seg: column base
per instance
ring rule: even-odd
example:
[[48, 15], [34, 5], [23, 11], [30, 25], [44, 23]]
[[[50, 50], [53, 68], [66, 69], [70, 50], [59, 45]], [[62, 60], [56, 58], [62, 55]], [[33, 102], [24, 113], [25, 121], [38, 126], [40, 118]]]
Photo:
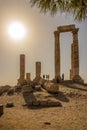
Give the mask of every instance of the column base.
[[39, 82], [41, 79], [41, 77], [34, 77], [36, 78], [32, 81]]
[[31, 82], [30, 78], [29, 80], [28, 78], [26, 81], [27, 84], [30, 84]]
[[84, 81], [79, 75], [75, 75], [72, 79], [74, 82], [79, 83], [84, 83]]
[[26, 80], [21, 78], [19, 78], [18, 81], [17, 85], [22, 86], [27, 84]]
[[55, 79], [54, 77], [53, 82], [58, 83], [60, 83], [62, 80], [60, 76], [55, 76]]

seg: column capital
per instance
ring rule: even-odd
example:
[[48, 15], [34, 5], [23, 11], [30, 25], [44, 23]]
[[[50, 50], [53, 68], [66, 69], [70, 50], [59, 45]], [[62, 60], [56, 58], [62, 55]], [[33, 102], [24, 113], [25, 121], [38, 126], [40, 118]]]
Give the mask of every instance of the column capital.
[[79, 28], [76, 28], [72, 30], [72, 34], [77, 34], [79, 30]]
[[54, 35], [57, 36], [61, 33], [58, 31], [54, 31]]

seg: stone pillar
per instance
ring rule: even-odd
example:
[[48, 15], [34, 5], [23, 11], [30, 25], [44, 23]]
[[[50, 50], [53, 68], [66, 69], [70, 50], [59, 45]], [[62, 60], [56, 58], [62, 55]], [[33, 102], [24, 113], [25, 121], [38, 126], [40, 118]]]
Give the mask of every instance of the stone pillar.
[[74, 75], [73, 71], [74, 65], [74, 47], [73, 46], [74, 44], [72, 42], [71, 47], [71, 63], [70, 76], [71, 81]]
[[73, 58], [74, 58], [73, 61], [74, 61], [73, 66], [74, 67], [73, 70], [74, 75], [79, 75], [79, 53], [78, 40], [78, 31], [79, 29], [78, 28], [76, 29], [73, 31], [72, 30], [73, 36], [73, 53], [74, 51]]
[[72, 49], [73, 50], [72, 53], [72, 66], [73, 78], [72, 79], [77, 82], [82, 82], [82, 80], [80, 76], [79, 75], [79, 51], [78, 38], [78, 30], [80, 29], [77, 28], [72, 31], [73, 36], [73, 40]]
[[59, 80], [60, 81], [61, 80], [60, 73], [60, 40], [59, 42], [60, 38], [59, 40], [60, 34], [60, 32], [59, 31], [55, 31], [54, 33], [55, 39], [55, 80]]
[[36, 62], [36, 76], [34, 80], [38, 82], [41, 78], [41, 62]]
[[28, 85], [31, 81], [31, 74], [30, 73], [26, 73], [26, 81]]
[[25, 56], [26, 55], [22, 54], [20, 56], [20, 78], [18, 80], [18, 84], [21, 85], [25, 84]]

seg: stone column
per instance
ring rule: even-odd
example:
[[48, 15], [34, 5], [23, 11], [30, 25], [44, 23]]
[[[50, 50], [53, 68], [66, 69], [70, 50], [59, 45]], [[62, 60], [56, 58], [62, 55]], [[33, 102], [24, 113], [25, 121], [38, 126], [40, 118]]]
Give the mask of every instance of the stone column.
[[36, 76], [34, 80], [37, 81], [39, 81], [41, 78], [41, 62], [36, 62]]
[[25, 56], [26, 55], [22, 54], [20, 56], [20, 78], [24, 79], [25, 77]]
[[55, 79], [60, 81], [61, 80], [60, 73], [60, 40], [59, 42], [60, 38], [59, 40], [60, 34], [60, 32], [59, 31], [55, 31], [54, 33], [55, 39]]
[[25, 84], [25, 56], [26, 55], [22, 54], [20, 56], [20, 78], [18, 80], [18, 84], [21, 85]]
[[79, 75], [79, 51], [78, 38], [78, 30], [80, 29], [77, 28], [72, 31], [73, 37], [73, 59], [72, 60], [73, 64], [72, 62], [73, 76], [73, 80], [77, 82], [82, 82], [82, 80], [80, 76]]
[[30, 73], [26, 73], [26, 81], [28, 85], [31, 81], [31, 74]]
[[74, 47], [73, 46], [74, 44], [72, 42], [71, 47], [71, 63], [70, 76], [71, 81], [74, 75], [73, 71], [74, 65]]
[[79, 75], [79, 54], [78, 41], [78, 31], [79, 29], [78, 28], [72, 31], [73, 35], [73, 74], [75, 75]]

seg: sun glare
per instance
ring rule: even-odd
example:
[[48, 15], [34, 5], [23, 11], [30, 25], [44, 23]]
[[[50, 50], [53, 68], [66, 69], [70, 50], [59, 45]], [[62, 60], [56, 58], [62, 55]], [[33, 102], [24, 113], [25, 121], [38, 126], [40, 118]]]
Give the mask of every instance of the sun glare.
[[17, 41], [18, 41], [24, 38], [26, 34], [26, 29], [22, 23], [18, 22], [13, 22], [9, 24], [8, 27], [8, 35], [13, 39]]

